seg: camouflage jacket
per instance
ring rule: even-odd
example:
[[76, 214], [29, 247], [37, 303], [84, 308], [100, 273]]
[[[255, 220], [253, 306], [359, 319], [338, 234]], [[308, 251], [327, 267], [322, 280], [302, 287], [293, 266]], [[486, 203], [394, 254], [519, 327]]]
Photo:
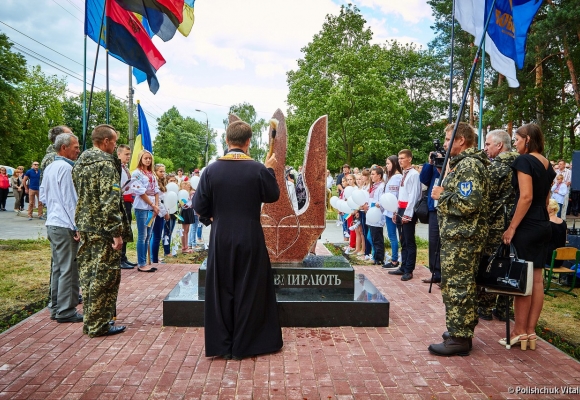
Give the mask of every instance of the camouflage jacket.
[[450, 170], [445, 177], [442, 185], [444, 189], [440, 197], [437, 208], [441, 239], [467, 241], [485, 243], [488, 232], [488, 218], [490, 182], [488, 169], [489, 161], [484, 152], [473, 148], [469, 148], [450, 160]]
[[121, 164], [116, 155], [109, 154], [95, 147], [85, 151], [80, 155], [73, 168], [72, 174], [74, 185], [78, 195], [78, 201], [76, 209], [75, 223], [79, 231], [95, 233], [109, 237], [117, 237], [122, 236], [124, 241], [132, 241], [132, 234], [124, 208], [120, 188]]
[[40, 164], [40, 170], [41, 172], [40, 177], [40, 181], [42, 184], [43, 174], [43, 173], [47, 166], [51, 164], [55, 159], [55, 157], [57, 154], [52, 143], [46, 148], [46, 153], [42, 160]]
[[[488, 220], [489, 228], [489, 240], [499, 243], [501, 236], [506, 229], [505, 223], [510, 224], [509, 216], [515, 201], [515, 193], [512, 184], [512, 172], [511, 165], [518, 155], [516, 152], [503, 152], [494, 159], [488, 169], [490, 174], [490, 203]], [[507, 210], [508, 219], [504, 223], [504, 205]], [[498, 234], [500, 235], [498, 240]]]

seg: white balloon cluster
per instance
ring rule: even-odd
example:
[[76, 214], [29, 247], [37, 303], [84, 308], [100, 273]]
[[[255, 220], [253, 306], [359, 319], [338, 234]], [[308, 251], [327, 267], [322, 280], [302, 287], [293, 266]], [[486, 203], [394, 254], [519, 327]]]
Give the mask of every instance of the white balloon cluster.
[[330, 202], [331, 206], [341, 212], [345, 214], [351, 214], [353, 210], [357, 210], [361, 206], [368, 202], [369, 198], [369, 192], [350, 186], [347, 186], [344, 191], [344, 200], [339, 198], [335, 196], [331, 197]]

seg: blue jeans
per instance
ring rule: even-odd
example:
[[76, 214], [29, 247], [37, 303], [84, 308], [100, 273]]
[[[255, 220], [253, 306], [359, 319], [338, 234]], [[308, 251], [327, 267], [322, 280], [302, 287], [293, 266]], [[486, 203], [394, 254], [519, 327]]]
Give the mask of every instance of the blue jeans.
[[391, 258], [393, 262], [398, 262], [398, 250], [399, 246], [397, 234], [397, 227], [390, 217], [385, 217], [386, 221], [387, 235], [389, 240], [391, 244]]
[[199, 220], [197, 215], [194, 214], [194, 221], [190, 226], [188, 241], [188, 246], [191, 247], [195, 246], [197, 244], [196, 237], [198, 229]]
[[138, 232], [137, 245], [137, 261], [139, 267], [144, 267], [147, 263], [147, 250], [153, 228], [154, 227], [147, 227], [147, 222], [150, 210], [135, 209], [135, 213], [137, 225]]
[[[200, 241], [202, 240], [202, 236], [203, 224], [198, 222], [197, 231], [197, 240]], [[198, 218], [196, 215], [196, 219]]]
[[[170, 219], [170, 220], [165, 222], [164, 224], [163, 235], [163, 241], [164, 255], [168, 257], [171, 253], [171, 240], [173, 232], [176, 222], [176, 218], [174, 214], [171, 214]], [[168, 239], [167, 245], [165, 242], [165, 239], [164, 239], [167, 235]]]
[[156, 216], [155, 222], [152, 228], [152, 234], [150, 242], [150, 255], [152, 263], [157, 263], [159, 262], [158, 258], [160, 243], [162, 239], [163, 229], [165, 221], [163, 217]]

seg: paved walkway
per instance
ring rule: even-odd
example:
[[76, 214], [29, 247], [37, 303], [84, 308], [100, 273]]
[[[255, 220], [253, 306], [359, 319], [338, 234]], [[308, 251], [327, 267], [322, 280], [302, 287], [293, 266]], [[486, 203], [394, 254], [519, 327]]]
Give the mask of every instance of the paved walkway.
[[[580, 364], [547, 343], [539, 340], [536, 351], [506, 350], [497, 343], [505, 329], [500, 321], [480, 321], [470, 357], [441, 358], [431, 355], [426, 349], [430, 343], [439, 342], [441, 333], [445, 330], [444, 309], [438, 287], [430, 295], [421, 280], [429, 275], [427, 268], [418, 267], [413, 280], [405, 283], [378, 267], [360, 266], [356, 270], [365, 273], [391, 302], [390, 326], [385, 328], [283, 328], [284, 348], [280, 353], [235, 361], [204, 357], [204, 328], [163, 327], [162, 301], [180, 278], [199, 266], [164, 264], [155, 274], [142, 274], [135, 270], [123, 270], [118, 303], [118, 323], [128, 326], [127, 332], [116, 336], [90, 339], [83, 335], [81, 324], [60, 324], [50, 320], [47, 308], [0, 335], [0, 398], [65, 399], [336, 399], [433, 399], [578, 398], [577, 395], [524, 395], [512, 391], [568, 387], [574, 390], [580, 388]], [[324, 252], [319, 244], [317, 252]]]

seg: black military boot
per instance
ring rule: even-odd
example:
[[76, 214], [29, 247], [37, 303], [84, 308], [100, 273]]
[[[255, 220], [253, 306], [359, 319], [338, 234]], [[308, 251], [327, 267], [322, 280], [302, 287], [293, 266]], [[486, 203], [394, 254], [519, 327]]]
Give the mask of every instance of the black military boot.
[[453, 355], [465, 356], [469, 355], [469, 343], [468, 338], [450, 337], [442, 343], [438, 344], [431, 344], [428, 349], [430, 352], [432, 354], [440, 356], [455, 356]]
[[[442, 335], [443, 340], [446, 340], [450, 338], [451, 337], [448, 331], [445, 331]], [[470, 351], [472, 348], [472, 338], [468, 338], [469, 348]]]

